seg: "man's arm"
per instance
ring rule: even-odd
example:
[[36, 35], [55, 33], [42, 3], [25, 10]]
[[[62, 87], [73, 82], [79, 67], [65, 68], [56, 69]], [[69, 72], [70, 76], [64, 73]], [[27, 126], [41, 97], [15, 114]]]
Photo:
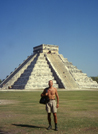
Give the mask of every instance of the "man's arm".
[[41, 97], [45, 96], [45, 88], [41, 95]]
[[46, 87], [41, 95], [41, 98], [43, 96], [47, 96], [49, 94], [47, 93], [46, 92], [47, 88]]
[[59, 106], [59, 98], [58, 94], [57, 89], [55, 89], [55, 93], [57, 100], [57, 109]]

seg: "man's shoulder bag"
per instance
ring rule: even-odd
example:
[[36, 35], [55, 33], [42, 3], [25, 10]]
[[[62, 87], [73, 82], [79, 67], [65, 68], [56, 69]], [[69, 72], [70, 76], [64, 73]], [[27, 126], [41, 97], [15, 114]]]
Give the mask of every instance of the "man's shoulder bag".
[[39, 102], [39, 103], [44, 104], [48, 103], [49, 101], [49, 100], [48, 96], [42, 96]]

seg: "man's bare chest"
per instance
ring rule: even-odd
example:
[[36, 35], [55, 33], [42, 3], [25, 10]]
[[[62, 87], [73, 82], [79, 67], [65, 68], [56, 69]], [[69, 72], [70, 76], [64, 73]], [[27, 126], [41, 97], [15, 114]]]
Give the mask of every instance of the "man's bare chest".
[[53, 89], [49, 89], [49, 94], [51, 95], [55, 95], [55, 90]]

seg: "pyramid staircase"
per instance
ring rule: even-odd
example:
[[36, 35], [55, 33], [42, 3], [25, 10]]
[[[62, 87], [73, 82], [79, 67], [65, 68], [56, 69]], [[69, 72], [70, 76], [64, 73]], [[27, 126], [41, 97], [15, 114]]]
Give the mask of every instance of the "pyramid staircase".
[[76, 82], [74, 80], [68, 70], [63, 63], [59, 56], [59, 54], [47, 54], [47, 58], [50, 62], [59, 76], [60, 80], [61, 79], [64, 86], [64, 88], [68, 88], [72, 89], [76, 88], [74, 89], [78, 88], [78, 86]]

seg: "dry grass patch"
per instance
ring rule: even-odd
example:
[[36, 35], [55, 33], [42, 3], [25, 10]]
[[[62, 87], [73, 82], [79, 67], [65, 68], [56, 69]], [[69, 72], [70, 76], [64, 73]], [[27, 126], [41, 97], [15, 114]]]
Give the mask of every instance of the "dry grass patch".
[[98, 117], [98, 110], [93, 110], [95, 111], [72, 111], [74, 112], [66, 111], [69, 113], [70, 112], [71, 113], [70, 116], [73, 117], [80, 117], [81, 119], [81, 117], [94, 118]]
[[0, 100], [0, 105], [2, 105], [13, 104], [18, 103], [18, 101], [12, 100]]

